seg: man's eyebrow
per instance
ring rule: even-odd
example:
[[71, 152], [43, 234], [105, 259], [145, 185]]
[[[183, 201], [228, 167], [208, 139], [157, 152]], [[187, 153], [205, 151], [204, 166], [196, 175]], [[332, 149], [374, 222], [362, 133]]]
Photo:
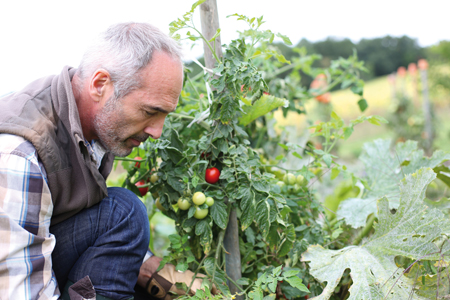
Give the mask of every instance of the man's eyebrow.
[[157, 111], [163, 113], [167, 114], [174, 111], [176, 110], [168, 111], [160, 107], [149, 105], [144, 105], [144, 109]]

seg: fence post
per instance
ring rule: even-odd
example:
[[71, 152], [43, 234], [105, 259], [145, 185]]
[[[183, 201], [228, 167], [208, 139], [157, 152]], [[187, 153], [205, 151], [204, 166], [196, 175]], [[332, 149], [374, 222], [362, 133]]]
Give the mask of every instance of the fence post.
[[431, 155], [432, 151], [432, 145], [434, 137], [432, 121], [431, 112], [431, 108], [428, 89], [427, 75], [428, 63], [425, 59], [420, 59], [418, 62], [418, 66], [420, 70], [421, 79], [422, 83], [422, 90], [423, 100], [422, 100], [425, 123], [424, 129], [425, 151], [426, 155]]

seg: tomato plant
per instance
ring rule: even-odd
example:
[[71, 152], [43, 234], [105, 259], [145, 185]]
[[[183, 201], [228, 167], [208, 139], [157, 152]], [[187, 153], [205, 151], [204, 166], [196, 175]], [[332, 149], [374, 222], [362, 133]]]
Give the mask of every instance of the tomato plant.
[[[249, 18], [237, 14], [233, 16], [247, 23], [251, 30], [244, 32], [242, 37], [226, 45], [223, 57], [215, 57], [218, 63], [212, 72], [208, 72], [202, 77], [196, 76], [198, 83], [186, 73], [187, 79], [177, 111], [166, 122], [162, 136], [159, 140], [147, 142], [140, 147], [145, 153], [149, 167], [158, 169], [159, 179], [149, 190], [159, 196], [155, 204], [161, 206], [165, 215], [176, 221], [178, 236], [189, 244], [182, 256], [176, 251], [164, 258], [163, 263], [172, 262], [179, 268], [205, 269], [212, 281], [226, 296], [230, 293], [226, 282], [230, 279], [223, 268], [225, 261], [224, 237], [231, 211], [236, 211], [239, 219], [239, 234], [242, 269], [242, 277], [236, 285], [240, 294], [246, 293], [252, 298], [257, 295], [284, 294], [290, 297], [302, 297], [309, 292], [305, 284], [313, 281], [310, 275], [301, 267], [300, 256], [309, 243], [323, 243], [327, 241], [323, 236], [322, 229], [314, 219], [323, 211], [310, 190], [294, 187], [298, 179], [294, 174], [303, 174], [307, 183], [314, 175], [305, 168], [289, 171], [289, 186], [276, 184], [282, 179], [283, 173], [262, 165], [262, 153], [253, 147], [261, 145], [264, 139], [279, 145], [280, 140], [268, 138], [266, 130], [255, 130], [257, 122], [266, 122], [265, 115], [280, 107], [297, 111], [296, 105], [311, 98], [312, 94], [306, 89], [289, 94], [273, 86], [270, 77], [267, 85], [263, 71], [270, 57], [276, 58], [276, 64], [288, 64], [281, 53], [268, 46], [276, 35], [288, 43], [289, 39], [282, 35], [259, 29], [264, 22], [262, 18]], [[356, 73], [347, 69], [358, 68], [354, 58], [350, 64], [341, 61], [328, 71], [331, 85], [342, 83], [344, 79], [360, 87]], [[192, 30], [186, 33], [190, 40], [205, 39], [190, 21], [197, 2], [192, 11], [170, 25], [172, 34], [185, 29]], [[193, 205], [184, 210], [178, 199], [192, 194]], [[313, 62], [303, 57], [294, 63], [296, 68], [303, 66], [307, 69]], [[130, 170], [128, 178], [147, 176], [143, 171], [137, 174]], [[295, 231], [306, 223], [310, 225], [305, 230]], [[288, 86], [293, 89], [297, 84], [291, 81]], [[320, 285], [313, 285], [311, 290], [318, 290]], [[196, 265], [191, 261], [190, 257], [196, 258]], [[207, 168], [212, 162], [217, 167]], [[261, 274], [267, 274], [265, 279], [260, 278]]]

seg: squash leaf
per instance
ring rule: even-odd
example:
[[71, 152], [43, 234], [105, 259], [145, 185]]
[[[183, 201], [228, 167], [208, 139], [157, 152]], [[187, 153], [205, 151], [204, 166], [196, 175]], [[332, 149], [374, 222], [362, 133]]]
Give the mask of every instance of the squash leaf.
[[448, 234], [448, 219], [439, 209], [432, 209], [425, 205], [423, 200], [427, 186], [436, 176], [431, 168], [423, 168], [402, 180], [400, 186], [399, 206], [394, 215], [391, 211], [388, 199], [384, 197], [377, 201], [379, 223], [375, 225], [375, 233], [363, 246], [351, 246], [338, 250], [329, 250], [317, 245], [309, 246], [307, 251], [302, 255], [302, 261], [309, 262], [311, 275], [321, 282], [328, 282], [322, 294], [312, 299], [329, 299], [333, 293], [346, 269], [350, 269], [350, 273], [353, 283], [349, 290], [350, 294], [349, 300], [370, 299], [428, 299], [418, 295], [414, 289], [421, 289], [414, 280], [402, 274], [404, 269], [397, 267], [394, 258], [399, 255], [413, 259], [439, 260], [440, 255], [448, 255], [448, 246], [442, 251], [437, 243], [444, 234]]
[[341, 202], [338, 209], [337, 214], [337, 219], [345, 219], [345, 222], [355, 228], [364, 226], [369, 215], [377, 211], [376, 204], [378, 199], [384, 196], [388, 197], [390, 208], [397, 208], [399, 204], [398, 184], [405, 175], [411, 174], [423, 167], [435, 168], [443, 162], [450, 159], [450, 153], [442, 151], [437, 151], [430, 157], [425, 157], [422, 150], [417, 150], [417, 142], [413, 141], [407, 141], [404, 143], [398, 143], [395, 148], [393, 153], [390, 152], [391, 141], [379, 139], [373, 142], [364, 144], [360, 160], [364, 163], [367, 176], [368, 188], [361, 198], [350, 198]]

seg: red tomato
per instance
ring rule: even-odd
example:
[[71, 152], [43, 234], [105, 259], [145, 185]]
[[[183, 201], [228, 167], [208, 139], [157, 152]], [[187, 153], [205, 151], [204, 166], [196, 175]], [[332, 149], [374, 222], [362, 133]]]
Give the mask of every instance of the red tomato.
[[211, 153], [208, 153], [202, 152], [200, 156], [201, 159], [208, 159], [210, 157]]
[[[135, 165], [136, 168], [140, 168], [140, 162], [136, 162]], [[139, 160], [142, 160], [142, 158], [138, 156], [133, 159]]]
[[146, 181], [145, 180], [141, 180], [139, 181], [135, 184], [138, 188], [140, 192], [141, 196], [143, 196], [148, 192], [149, 188], [148, 186], [144, 187], [138, 187], [146, 184]]
[[213, 167], [211, 168], [206, 169], [205, 176], [205, 181], [211, 184], [214, 184], [218, 182], [219, 180], [220, 175], [220, 171], [217, 168]]

